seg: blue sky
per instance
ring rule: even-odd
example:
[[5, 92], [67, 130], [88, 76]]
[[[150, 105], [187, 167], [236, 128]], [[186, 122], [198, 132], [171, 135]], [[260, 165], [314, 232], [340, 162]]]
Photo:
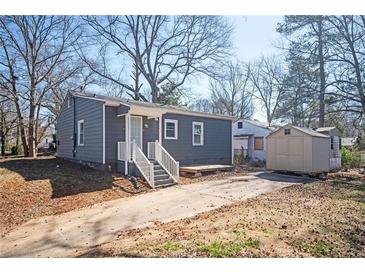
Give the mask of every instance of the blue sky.
[[[235, 31], [233, 35], [233, 45], [235, 49], [235, 53], [237, 58], [242, 61], [251, 61], [263, 55], [269, 55], [277, 53], [279, 51], [273, 45], [274, 42], [278, 40], [280, 36], [276, 31], [277, 22], [282, 21], [282, 16], [229, 16], [229, 18], [235, 26]], [[209, 93], [209, 82], [207, 77], [202, 78], [192, 79], [189, 84], [196, 97], [207, 97]], [[265, 115], [259, 110], [260, 108], [255, 101], [256, 106], [256, 110], [253, 118], [265, 121]]]

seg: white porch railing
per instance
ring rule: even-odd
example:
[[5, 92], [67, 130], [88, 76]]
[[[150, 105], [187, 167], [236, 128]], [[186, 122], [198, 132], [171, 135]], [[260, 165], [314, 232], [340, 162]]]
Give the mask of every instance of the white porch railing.
[[127, 158], [127, 149], [126, 142], [118, 142], [118, 146], [117, 150], [118, 158], [119, 161], [125, 161], [129, 160]]
[[151, 187], [154, 188], [154, 170], [153, 163], [150, 162], [135, 142], [133, 140], [132, 145], [132, 159], [135, 164]]
[[148, 142], [148, 158], [156, 160], [166, 171], [173, 179], [176, 182], [180, 181], [179, 180], [179, 162], [175, 161], [175, 160], [157, 140], [154, 142]]

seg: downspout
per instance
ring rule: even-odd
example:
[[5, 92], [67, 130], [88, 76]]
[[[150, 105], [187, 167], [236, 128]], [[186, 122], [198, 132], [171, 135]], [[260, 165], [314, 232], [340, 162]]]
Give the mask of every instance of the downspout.
[[77, 157], [76, 156], [76, 146], [77, 142], [76, 138], [77, 140], [76, 125], [76, 99], [73, 95], [72, 99], [73, 97], [73, 158]]

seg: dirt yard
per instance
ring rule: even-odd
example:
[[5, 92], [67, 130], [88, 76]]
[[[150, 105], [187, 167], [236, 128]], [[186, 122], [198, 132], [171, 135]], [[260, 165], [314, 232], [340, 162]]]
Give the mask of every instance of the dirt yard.
[[125, 178], [92, 169], [78, 164], [65, 161], [51, 157], [41, 157], [37, 159], [14, 159], [0, 160], [0, 235], [3, 235], [18, 225], [27, 221], [41, 216], [58, 214], [90, 206], [97, 203], [129, 196], [151, 190], [144, 183], [140, 182], [135, 186], [132, 182]]
[[202, 214], [192, 218], [176, 221], [147, 228], [127, 231], [119, 234], [119, 240], [80, 252], [79, 257], [365, 257], [365, 178], [360, 176], [356, 178], [337, 177], [333, 176], [331, 180], [308, 184], [291, 186], [275, 192]]

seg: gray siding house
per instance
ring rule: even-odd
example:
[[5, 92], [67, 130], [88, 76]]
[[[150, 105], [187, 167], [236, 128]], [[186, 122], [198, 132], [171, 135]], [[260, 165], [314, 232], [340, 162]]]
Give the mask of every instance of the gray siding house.
[[57, 137], [58, 141], [57, 152], [58, 157], [88, 164], [94, 167], [106, 170], [116, 170], [125, 174], [143, 176], [152, 187], [178, 182], [180, 166], [217, 164], [232, 165], [232, 122], [234, 117], [191, 111], [181, 107], [169, 106], [85, 93], [69, 93], [66, 98], [57, 121]]

